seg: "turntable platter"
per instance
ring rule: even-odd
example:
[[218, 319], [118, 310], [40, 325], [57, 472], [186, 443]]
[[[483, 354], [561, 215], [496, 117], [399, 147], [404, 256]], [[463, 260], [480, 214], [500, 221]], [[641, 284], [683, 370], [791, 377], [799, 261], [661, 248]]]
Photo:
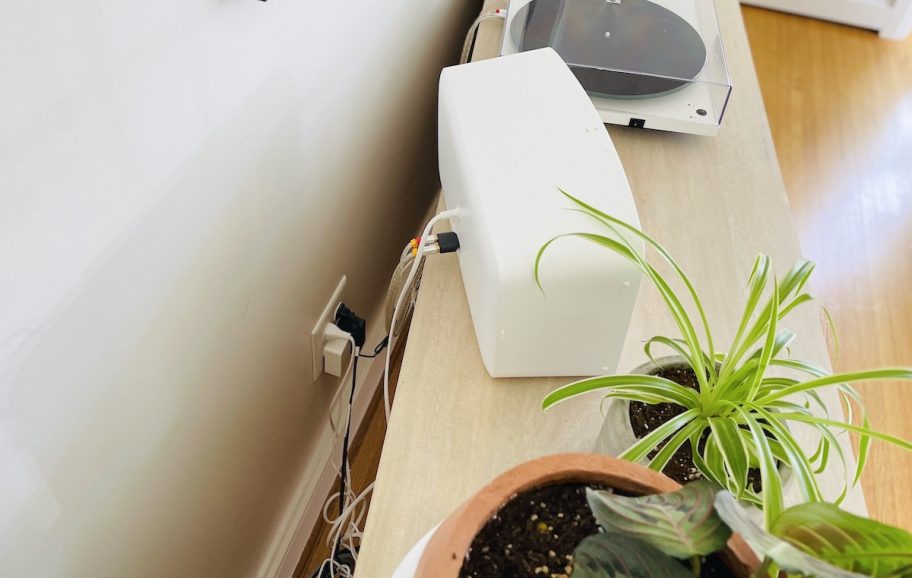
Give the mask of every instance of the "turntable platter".
[[648, 0], [534, 0], [521, 8], [512, 22], [510, 33], [520, 52], [551, 46], [563, 58], [588, 92], [612, 98], [640, 98], [657, 96], [684, 87], [699, 75], [706, 61], [706, 49], [702, 38], [688, 22], [676, 13]]

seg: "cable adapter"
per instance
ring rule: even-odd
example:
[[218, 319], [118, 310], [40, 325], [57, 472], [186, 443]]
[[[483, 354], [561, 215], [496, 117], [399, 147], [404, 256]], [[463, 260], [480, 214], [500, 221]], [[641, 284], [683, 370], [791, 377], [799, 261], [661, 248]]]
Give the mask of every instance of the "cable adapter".
[[366, 340], [366, 322], [343, 303], [341, 303], [338, 308], [335, 315], [335, 325], [340, 329], [351, 335], [354, 340], [357, 347], [363, 347]]

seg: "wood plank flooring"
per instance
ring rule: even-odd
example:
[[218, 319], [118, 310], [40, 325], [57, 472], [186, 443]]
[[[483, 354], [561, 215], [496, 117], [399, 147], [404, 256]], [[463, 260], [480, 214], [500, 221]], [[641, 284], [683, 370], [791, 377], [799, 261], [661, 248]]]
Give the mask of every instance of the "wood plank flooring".
[[[745, 6], [744, 16], [773, 137], [805, 256], [818, 263], [813, 288], [835, 318], [841, 348], [833, 363], [838, 371], [890, 365], [912, 365], [912, 39], [900, 42], [883, 41], [871, 32]], [[912, 453], [875, 443], [863, 482], [871, 517], [912, 530]], [[892, 434], [912, 440], [912, 384], [878, 383], [861, 387], [874, 425]], [[355, 487], [362, 488], [375, 478], [385, 427], [381, 405], [377, 405], [353, 453]], [[294, 576], [308, 578], [329, 552], [324, 545], [328, 527], [321, 523], [303, 555]]]
[[[745, 6], [744, 17], [774, 141], [804, 254], [818, 265], [812, 287], [834, 317], [840, 348], [833, 362], [837, 371], [900, 365], [912, 366], [912, 93], [912, 39], [899, 42], [881, 40], [872, 32]], [[912, 530], [912, 453], [875, 442], [863, 483], [871, 517]], [[912, 439], [912, 383], [872, 383], [860, 387], [875, 427], [905, 439]]]

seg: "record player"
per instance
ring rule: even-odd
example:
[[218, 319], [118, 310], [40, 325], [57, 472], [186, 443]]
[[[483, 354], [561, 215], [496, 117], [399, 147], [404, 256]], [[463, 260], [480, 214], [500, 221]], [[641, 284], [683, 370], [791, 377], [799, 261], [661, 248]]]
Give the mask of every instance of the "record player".
[[629, 126], [712, 136], [718, 134], [732, 88], [712, 0], [510, 0], [501, 50], [503, 56], [550, 46], [560, 55], [586, 90], [604, 122]]

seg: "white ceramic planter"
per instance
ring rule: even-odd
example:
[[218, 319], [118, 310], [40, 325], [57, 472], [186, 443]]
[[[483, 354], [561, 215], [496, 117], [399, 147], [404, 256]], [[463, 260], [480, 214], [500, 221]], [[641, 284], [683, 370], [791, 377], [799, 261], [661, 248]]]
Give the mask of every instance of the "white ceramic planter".
[[[611, 399], [608, 405], [604, 422], [596, 440], [594, 452], [617, 457], [633, 445], [637, 440], [630, 423], [629, 414], [629, 401], [620, 399]], [[649, 375], [665, 368], [686, 363], [683, 357], [677, 356], [669, 356], [656, 359], [655, 363], [650, 361], [637, 367], [629, 373]], [[644, 459], [640, 463], [647, 466], [648, 461]]]
[[412, 548], [406, 555], [392, 575], [392, 578], [413, 578], [418, 568], [418, 564], [427, 544], [433, 535], [439, 525], [438, 524], [425, 534]]
[[[595, 443], [595, 453], [617, 457], [633, 445], [637, 440], [632, 428], [629, 417], [629, 401], [620, 399], [611, 399], [608, 403], [604, 421]], [[647, 465], [648, 460], [640, 460], [641, 465]]]

